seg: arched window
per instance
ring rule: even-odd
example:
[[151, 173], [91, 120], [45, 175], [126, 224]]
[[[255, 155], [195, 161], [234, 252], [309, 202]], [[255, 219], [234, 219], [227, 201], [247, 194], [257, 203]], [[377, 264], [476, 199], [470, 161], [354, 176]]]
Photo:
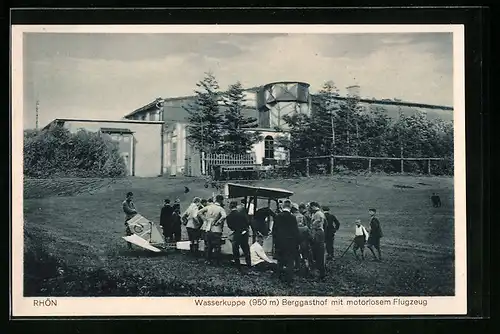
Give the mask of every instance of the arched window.
[[274, 159], [274, 140], [272, 136], [266, 136], [264, 140], [264, 148], [265, 158], [268, 159]]

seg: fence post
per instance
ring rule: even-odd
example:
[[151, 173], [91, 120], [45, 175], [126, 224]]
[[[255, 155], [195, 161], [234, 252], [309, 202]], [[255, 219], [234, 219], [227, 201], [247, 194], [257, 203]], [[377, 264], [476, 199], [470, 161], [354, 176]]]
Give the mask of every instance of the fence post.
[[334, 174], [334, 157], [333, 154], [330, 158], [330, 173], [332, 177]]
[[368, 167], [369, 173], [373, 172], [372, 171], [372, 159], [369, 159], [368, 162], [369, 162]]
[[306, 176], [308, 177], [310, 176], [309, 173], [310, 175], [309, 170], [309, 158], [307, 158], [306, 161]]
[[431, 175], [431, 161], [429, 158], [428, 163], [428, 174]]
[[403, 174], [404, 170], [403, 165], [404, 167], [404, 161], [405, 160], [401, 159], [401, 164], [400, 162], [401, 166], [401, 174]]

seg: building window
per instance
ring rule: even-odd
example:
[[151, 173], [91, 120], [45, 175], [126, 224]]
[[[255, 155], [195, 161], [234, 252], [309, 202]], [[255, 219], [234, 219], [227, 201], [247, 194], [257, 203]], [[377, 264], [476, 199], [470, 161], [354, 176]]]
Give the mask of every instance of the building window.
[[176, 144], [175, 142], [171, 144], [171, 164], [174, 165], [177, 163], [177, 142]]
[[266, 136], [264, 140], [264, 148], [265, 158], [268, 159], [274, 159], [274, 140], [272, 136]]

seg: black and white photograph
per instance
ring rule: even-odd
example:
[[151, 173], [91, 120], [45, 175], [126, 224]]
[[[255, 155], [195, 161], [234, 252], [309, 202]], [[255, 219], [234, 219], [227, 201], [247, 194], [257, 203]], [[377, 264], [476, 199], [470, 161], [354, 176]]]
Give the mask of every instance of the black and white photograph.
[[465, 135], [462, 26], [223, 26], [47, 26], [13, 26], [13, 272], [14, 310], [20, 315], [167, 315], [224, 314], [232, 315], [295, 314], [466, 314]]

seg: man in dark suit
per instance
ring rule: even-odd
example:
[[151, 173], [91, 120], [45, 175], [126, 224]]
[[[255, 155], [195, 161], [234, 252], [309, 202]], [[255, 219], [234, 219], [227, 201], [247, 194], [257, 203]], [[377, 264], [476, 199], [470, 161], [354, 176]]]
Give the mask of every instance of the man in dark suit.
[[296, 217], [291, 212], [292, 205], [290, 200], [284, 200], [282, 211], [276, 215], [274, 222], [272, 233], [275, 246], [275, 252], [278, 262], [278, 274], [280, 278], [288, 284], [292, 283], [293, 279], [294, 260], [297, 253], [299, 237], [299, 232]]
[[325, 205], [322, 209], [326, 219], [326, 223], [324, 227], [325, 235], [325, 243], [327, 255], [327, 260], [333, 260], [334, 256], [334, 240], [336, 231], [340, 228], [340, 223], [334, 214], [330, 213], [330, 208]]
[[162, 226], [164, 238], [165, 238], [165, 242], [168, 242], [172, 235], [172, 225], [171, 227], [172, 219], [171, 220], [174, 209], [170, 204], [170, 199], [164, 199], [164, 204], [161, 210], [160, 217], [160, 225]]
[[228, 215], [226, 219], [228, 227], [233, 231], [232, 240], [232, 244], [233, 258], [235, 262], [235, 266], [241, 271], [240, 256], [240, 247], [244, 254], [245, 259], [247, 267], [250, 268], [251, 266], [250, 256], [249, 241], [249, 222], [248, 215], [240, 210], [238, 210], [238, 204], [235, 200], [230, 203], [230, 209], [231, 211]]
[[[376, 209], [370, 207], [369, 213], [371, 217], [370, 222], [370, 229], [367, 244], [368, 249], [370, 250], [374, 258], [379, 261], [381, 260], [380, 240], [383, 236], [383, 235], [379, 220], [376, 216]], [[374, 247], [378, 253], [378, 259], [373, 249]]]

